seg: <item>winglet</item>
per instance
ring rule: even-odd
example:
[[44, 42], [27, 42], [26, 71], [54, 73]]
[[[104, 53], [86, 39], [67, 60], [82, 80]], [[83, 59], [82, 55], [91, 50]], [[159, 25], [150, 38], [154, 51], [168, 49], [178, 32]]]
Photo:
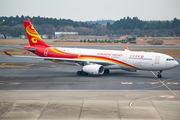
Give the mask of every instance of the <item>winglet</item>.
[[125, 50], [125, 51], [129, 51], [129, 49], [126, 45]]
[[13, 56], [11, 54], [5, 51], [4, 52], [5, 54], [9, 56]]

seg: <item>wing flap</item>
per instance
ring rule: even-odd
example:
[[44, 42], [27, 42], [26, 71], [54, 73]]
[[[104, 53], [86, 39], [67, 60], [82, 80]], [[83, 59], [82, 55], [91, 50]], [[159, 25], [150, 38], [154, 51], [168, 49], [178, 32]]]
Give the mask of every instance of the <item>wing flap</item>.
[[108, 62], [104, 62], [102, 61], [103, 62], [97, 61], [91, 61], [93, 60], [88, 61], [84, 59], [73, 59], [59, 58], [42, 58], [45, 60], [50, 60], [62, 62], [72, 62], [80, 64], [87, 63], [93, 63], [103, 65], [104, 66], [111, 65], [113, 64]]

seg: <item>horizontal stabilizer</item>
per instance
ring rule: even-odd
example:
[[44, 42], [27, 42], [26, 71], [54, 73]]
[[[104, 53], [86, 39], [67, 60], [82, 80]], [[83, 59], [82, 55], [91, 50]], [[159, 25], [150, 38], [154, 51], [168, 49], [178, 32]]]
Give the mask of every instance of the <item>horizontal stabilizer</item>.
[[5, 54], [9, 56], [13, 56], [11, 54], [5, 51], [4, 52]]

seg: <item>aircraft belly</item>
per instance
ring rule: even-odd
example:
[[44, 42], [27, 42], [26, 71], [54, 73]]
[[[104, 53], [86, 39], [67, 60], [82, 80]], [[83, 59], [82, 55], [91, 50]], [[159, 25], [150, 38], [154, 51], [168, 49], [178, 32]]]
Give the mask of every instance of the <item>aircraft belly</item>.
[[121, 67], [119, 65], [115, 64], [116, 65], [112, 65], [104, 66], [105, 69], [121, 69]]
[[152, 70], [152, 66], [151, 62], [147, 61], [144, 61], [140, 62], [140, 69], [143, 70]]

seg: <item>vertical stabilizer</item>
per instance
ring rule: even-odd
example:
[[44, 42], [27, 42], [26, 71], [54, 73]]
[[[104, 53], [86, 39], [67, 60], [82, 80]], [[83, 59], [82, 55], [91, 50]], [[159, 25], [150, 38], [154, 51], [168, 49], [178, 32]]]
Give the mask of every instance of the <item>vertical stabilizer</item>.
[[36, 31], [30, 22], [31, 21], [23, 21], [23, 22], [25, 29], [29, 42], [30, 46], [38, 46], [45, 47], [49, 47], [41, 38]]

